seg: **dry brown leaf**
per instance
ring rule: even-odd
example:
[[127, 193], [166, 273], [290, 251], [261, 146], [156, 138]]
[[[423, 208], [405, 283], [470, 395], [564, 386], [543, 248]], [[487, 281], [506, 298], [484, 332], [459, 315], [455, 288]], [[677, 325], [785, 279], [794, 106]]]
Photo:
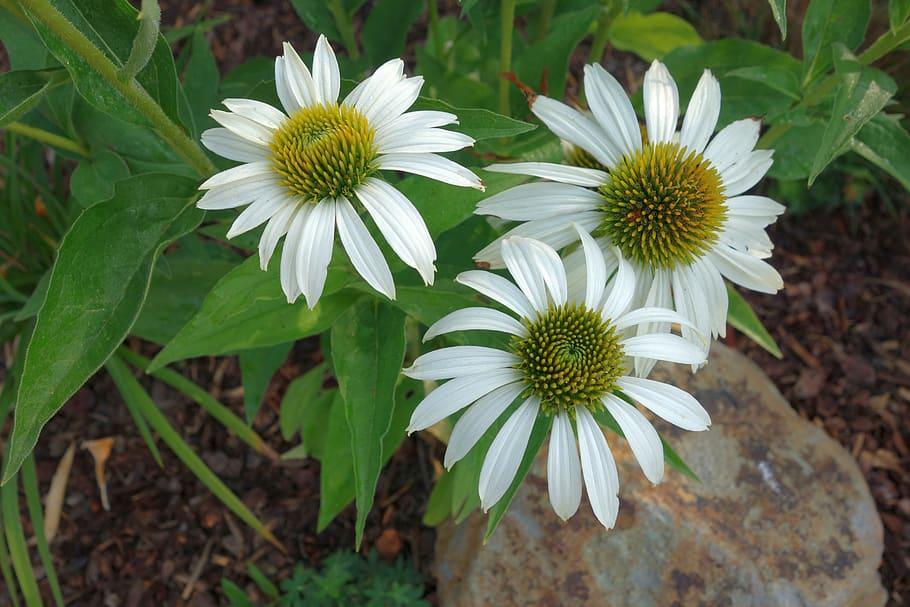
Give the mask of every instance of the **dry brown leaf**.
[[71, 443], [62, 457], [52, 478], [45, 500], [44, 533], [48, 543], [52, 541], [58, 530], [69, 476], [72, 466], [75, 450], [75, 443]]
[[90, 452], [95, 462], [95, 468], [96, 480], [99, 488], [102, 506], [105, 511], [110, 511], [107, 489], [105, 471], [105, 464], [111, 452], [114, 442], [114, 438], [108, 437], [83, 442], [82, 447]]

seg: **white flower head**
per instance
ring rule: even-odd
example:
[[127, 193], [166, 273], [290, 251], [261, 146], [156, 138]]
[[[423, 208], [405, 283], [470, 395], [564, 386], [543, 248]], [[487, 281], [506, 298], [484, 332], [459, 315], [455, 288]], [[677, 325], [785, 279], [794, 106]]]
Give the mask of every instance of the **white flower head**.
[[660, 483], [664, 472], [663, 446], [655, 428], [631, 402], [638, 402], [659, 417], [679, 427], [695, 431], [708, 429], [710, 416], [693, 397], [681, 389], [657, 381], [627, 376], [630, 356], [698, 365], [705, 360], [704, 350], [671, 333], [627, 337], [628, 330], [647, 322], [688, 322], [673, 311], [654, 307], [627, 311], [635, 293], [634, 267], [614, 249], [608, 259], [589, 234], [575, 225], [570, 225], [582, 242], [585, 264], [582, 280], [569, 276], [555, 249], [537, 240], [513, 236], [502, 240], [502, 258], [514, 281], [480, 269], [464, 272], [456, 279], [512, 311], [512, 315], [490, 308], [476, 307], [454, 311], [431, 326], [423, 340], [454, 331], [486, 330], [511, 334], [508, 350], [474, 346], [445, 347], [420, 356], [404, 374], [419, 380], [450, 380], [434, 390], [415, 408], [408, 431], [420, 431], [467, 407], [453, 429], [444, 460], [447, 468], [465, 456], [517, 398], [521, 402], [497, 433], [482, 464], [478, 491], [485, 511], [501, 499], [513, 481], [538, 416], [552, 416], [547, 475], [550, 499], [555, 512], [565, 521], [579, 508], [583, 479], [595, 515], [606, 528], [612, 528], [619, 508], [617, 468], [596, 418], [608, 412], [617, 421], [649, 481]]
[[[728, 300], [723, 278], [746, 288], [772, 294], [784, 286], [778, 272], [764, 260], [770, 257], [773, 246], [765, 230], [785, 208], [767, 197], [743, 194], [758, 183], [772, 165], [772, 150], [755, 150], [761, 123], [754, 119], [737, 120], [712, 137], [720, 113], [721, 95], [718, 82], [707, 69], [698, 83], [678, 132], [679, 102], [676, 84], [664, 65], [655, 60], [644, 77], [645, 137], [644, 141], [635, 112], [621, 85], [598, 64], [585, 66], [584, 86], [590, 112], [583, 112], [541, 95], [532, 100], [531, 109], [549, 129], [568, 144], [567, 157], [578, 166], [532, 162], [493, 165], [487, 170], [535, 176], [546, 180], [517, 186], [481, 201], [476, 212], [522, 223], [506, 234], [536, 238], [559, 250], [579, 240], [570, 223], [576, 222], [593, 233], [604, 246], [616, 246], [635, 267], [637, 279], [635, 305], [671, 307], [693, 322], [700, 333], [714, 337], [725, 333]], [[498, 240], [479, 252], [475, 258], [497, 268], [503, 265]], [[636, 361], [636, 373], [645, 377], [653, 365], [643, 359]], [[641, 326], [641, 333], [670, 330], [666, 323]], [[582, 252], [570, 254], [566, 267], [579, 264]], [[683, 336], [694, 341], [700, 339], [694, 330], [684, 326]]]
[[407, 111], [417, 99], [424, 79], [404, 76], [404, 64], [399, 58], [387, 61], [338, 103], [341, 79], [335, 54], [324, 36], [319, 36], [311, 72], [290, 44], [284, 43], [284, 54], [275, 60], [276, 89], [284, 111], [251, 99], [228, 99], [223, 102], [229, 111], [213, 110], [210, 116], [223, 126], [203, 132], [202, 143], [218, 155], [244, 163], [215, 175], [199, 187], [207, 191], [197, 204], [202, 209], [217, 210], [249, 205], [232, 225], [227, 237], [239, 235], [267, 222], [259, 244], [260, 266], [265, 269], [280, 239], [286, 236], [280, 267], [281, 285], [290, 303], [303, 294], [310, 308], [316, 305], [322, 293], [332, 252], [336, 225], [341, 242], [355, 268], [374, 289], [394, 299], [395, 288], [390, 269], [353, 203], [360, 202], [397, 255], [408, 265], [416, 269], [426, 284], [433, 284], [436, 249], [420, 213], [403, 194], [377, 176], [384, 170], [414, 173], [454, 185], [483, 189], [480, 179], [469, 170], [437, 154], [472, 146], [475, 140], [463, 134], [438, 128], [458, 122], [454, 114], [436, 111]]

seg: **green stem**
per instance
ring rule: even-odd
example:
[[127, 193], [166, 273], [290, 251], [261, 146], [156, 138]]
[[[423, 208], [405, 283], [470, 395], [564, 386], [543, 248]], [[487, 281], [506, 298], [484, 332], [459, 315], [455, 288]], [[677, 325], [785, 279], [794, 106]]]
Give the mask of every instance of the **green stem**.
[[539, 13], [537, 27], [535, 35], [535, 41], [540, 41], [544, 39], [549, 29], [550, 24], [555, 13], [557, 2], [557, 0], [541, 0], [539, 4]]
[[[261, 437], [240, 418], [199, 386], [178, 373], [166, 368], [161, 368], [149, 374], [186, 395], [193, 400], [239, 438], [255, 450], [276, 462], [280, 457]], [[120, 347], [117, 352], [120, 356], [134, 366], [143, 370], [147, 368], [151, 361], [145, 357], [125, 347]]]
[[515, 4], [515, 0], [501, 0], [501, 35], [500, 58], [499, 103], [499, 112], [504, 115], [508, 115], [510, 106], [509, 101], [510, 82], [502, 77], [502, 75], [511, 71], [511, 60], [514, 24]]
[[80, 143], [62, 136], [34, 127], [18, 122], [13, 122], [6, 125], [2, 128], [14, 133], [24, 136], [48, 145], [72, 152], [87, 157], [91, 154], [88, 149]]
[[615, 17], [618, 13], [619, 6], [618, 3], [612, 0], [605, 0], [602, 9], [592, 43], [588, 58], [589, 63], [599, 63], [603, 56], [609, 38], [610, 28]]
[[438, 11], [437, 0], [427, 0], [429, 27], [431, 33], [434, 41], [434, 50], [437, 59], [442, 60], [444, 49], [439, 26], [439, 15]]
[[20, 0], [21, 4], [33, 18], [54, 33], [65, 44], [102, 77], [134, 108], [145, 117], [162, 138], [202, 176], [212, 175], [216, 169], [197, 143], [188, 136], [183, 129], [169, 118], [158, 104], [134, 78], [122, 82], [118, 76], [119, 68], [92, 43], [47, 0]]
[[354, 60], [359, 59], [360, 53], [354, 33], [350, 17], [345, 9], [341, 0], [330, 0], [328, 7], [333, 16], [336, 27], [339, 33], [351, 59]]
[[157, 0], [142, 0], [140, 12], [138, 16], [140, 24], [127, 60], [118, 73], [120, 80], [125, 81], [132, 79], [143, 69], [150, 59], [158, 41], [161, 13]]

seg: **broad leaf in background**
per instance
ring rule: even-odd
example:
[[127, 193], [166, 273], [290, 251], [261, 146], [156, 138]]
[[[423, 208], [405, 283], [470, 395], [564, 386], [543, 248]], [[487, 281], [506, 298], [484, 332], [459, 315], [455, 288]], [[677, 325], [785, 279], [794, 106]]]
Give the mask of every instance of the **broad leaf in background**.
[[837, 93], [829, 122], [820, 141], [815, 155], [809, 180], [810, 186], [825, 167], [835, 158], [846, 150], [852, 138], [870, 120], [881, 111], [897, 90], [895, 82], [886, 74], [876, 69], [862, 66], [844, 46], [836, 45], [834, 49], [837, 74], [841, 80]]
[[271, 346], [241, 351], [239, 355], [239, 359], [244, 395], [244, 411], [247, 422], [251, 424], [259, 410], [272, 377], [284, 362], [294, 342], [288, 342]]
[[691, 24], [677, 16], [662, 11], [645, 15], [636, 11], [616, 16], [610, 27], [609, 38], [612, 45], [620, 50], [634, 53], [647, 61], [664, 58], [667, 53], [679, 47], [700, 45], [704, 42]]
[[405, 351], [404, 323], [406, 317], [395, 308], [375, 298], [366, 298], [349, 308], [332, 327], [331, 336], [334, 369], [344, 403], [346, 418], [351, 437], [357, 506], [356, 543], [359, 549], [367, 515], [373, 504], [373, 498], [383, 461], [383, 438], [389, 430], [395, 405], [395, 387], [400, 374]]
[[536, 125], [505, 116], [487, 109], [475, 108], [457, 108], [441, 100], [420, 97], [410, 110], [435, 110], [449, 112], [458, 116], [459, 122], [455, 129], [472, 137], [477, 141], [498, 138], [512, 137], [537, 129]]
[[818, 150], [818, 143], [825, 132], [826, 124], [821, 121], [815, 121], [805, 125], [791, 127], [770, 145], [774, 150], [774, 163], [769, 171], [768, 175], [778, 180], [789, 180], [806, 179], [811, 175], [813, 159]]
[[378, 66], [387, 60], [403, 56], [407, 34], [415, 20], [424, 12], [425, 3], [413, 0], [376, 0], [372, 5], [361, 33], [361, 40], [364, 52], [371, 65]]
[[[50, 0], [56, 9], [70, 22], [117, 67], [121, 67], [129, 56], [139, 24], [137, 17], [138, 11], [125, 0]], [[61, 39], [32, 16], [33, 23], [47, 47], [69, 71], [81, 95], [104, 112], [119, 118], [142, 124], [146, 121], [107, 82]], [[177, 107], [177, 96], [178, 84], [172, 54], [166, 41], [159, 34], [157, 44], [148, 62], [135, 78], [175, 123], [180, 123]]]
[[129, 168], [123, 158], [112, 151], [104, 149], [92, 158], [81, 161], [73, 172], [70, 179], [70, 189], [72, 194], [81, 205], [86, 208], [98, 203], [109, 199], [113, 196], [115, 184], [130, 176]]
[[782, 354], [778, 346], [759, 319], [748, 303], [736, 289], [727, 283], [728, 301], [729, 299], [727, 319], [730, 325], [740, 331], [777, 358], [782, 358]]
[[864, 38], [871, 14], [871, 2], [867, 0], [811, 0], [804, 16], [802, 34], [804, 73], [803, 82], [806, 84], [832, 64], [831, 49], [833, 44], [842, 44], [852, 51], [856, 49]]
[[40, 70], [50, 66], [54, 62], [29, 22], [22, 20], [8, 11], [0, 4], [0, 38], [9, 61], [10, 70]]
[[61, 242], [49, 282], [47, 297], [38, 313], [35, 329], [26, 354], [3, 481], [12, 476], [35, 445], [41, 429], [63, 404], [107, 359], [128, 333], [138, 315], [146, 295], [156, 258], [166, 244], [195, 228], [204, 214], [193, 206], [196, 182], [169, 175], [148, 174], [131, 178], [117, 184], [113, 199], [82, 212]]
[[183, 87], [190, 110], [194, 127], [194, 134], [196, 138], [212, 122], [208, 115], [210, 110], [216, 107], [220, 101], [218, 97], [218, 88], [220, 77], [218, 68], [205, 36], [202, 31], [196, 30], [191, 40], [189, 59], [183, 72]]
[[28, 71], [13, 71], [0, 74], [0, 127], [17, 120], [28, 112], [38, 104], [46, 92], [56, 85], [67, 79], [66, 73], [58, 69], [52, 70]]
[[328, 363], [322, 362], [296, 378], [288, 385], [281, 403], [279, 415], [279, 428], [284, 440], [289, 441], [300, 430], [301, 440], [307, 451], [319, 459], [321, 450], [304, 435], [310, 430], [312, 438], [318, 438], [321, 446], [325, 435], [323, 425], [328, 416], [323, 417], [316, 414], [316, 410], [321, 408], [317, 405], [324, 396], [330, 396], [326, 405], [326, 409], [332, 398], [330, 390], [323, 390], [322, 386]]
[[854, 138], [851, 143], [851, 149], [889, 174], [900, 182], [904, 188], [910, 191], [910, 134], [905, 130], [896, 116], [888, 116], [884, 114], [879, 114], [865, 125]]
[[253, 255], [223, 277], [208, 294], [197, 312], [153, 360], [150, 371], [175, 361], [196, 356], [222, 354], [283, 343], [317, 334], [329, 328], [337, 318], [360, 295], [339, 290], [351, 279], [350, 275], [330, 267], [324, 295], [317, 306], [311, 310], [301, 302], [290, 306], [280, 287], [279, 264], [280, 252], [276, 252], [267, 272], [260, 269], [258, 255]]

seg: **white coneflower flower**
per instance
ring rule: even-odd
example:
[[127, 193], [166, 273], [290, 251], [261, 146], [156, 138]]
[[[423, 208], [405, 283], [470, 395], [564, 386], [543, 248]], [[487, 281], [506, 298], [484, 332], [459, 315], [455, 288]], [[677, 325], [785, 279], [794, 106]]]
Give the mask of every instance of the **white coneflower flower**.
[[622, 258], [610, 284], [603, 253], [588, 233], [572, 225], [582, 243], [586, 264], [584, 281], [569, 281], [562, 261], [552, 248], [534, 239], [511, 237], [502, 240], [502, 257], [516, 284], [491, 272], [476, 270], [462, 273], [456, 280], [495, 300], [519, 318], [490, 308], [476, 307], [454, 311], [430, 327], [423, 340], [454, 331], [489, 330], [511, 334], [508, 350], [473, 346], [446, 347], [421, 356], [403, 373], [420, 380], [450, 380], [432, 391], [415, 409], [408, 428], [410, 432], [428, 427], [470, 405], [454, 426], [445, 456], [446, 468], [462, 458], [517, 398], [522, 401], [496, 435], [482, 465], [478, 492], [485, 511], [501, 499], [514, 479], [538, 415], [553, 416], [547, 474], [551, 505], [564, 521], [578, 511], [583, 479], [594, 513], [605, 527], [612, 528], [618, 511], [618, 479], [616, 466], [596, 417], [606, 411], [615, 418], [648, 479], [657, 484], [664, 475], [663, 447], [656, 431], [643, 414], [626, 400], [636, 401], [661, 418], [686, 430], [703, 431], [710, 425], [709, 415], [691, 395], [671, 385], [627, 375], [628, 358], [637, 356], [698, 365], [706, 358], [702, 349], [673, 334], [659, 334], [625, 337], [626, 330], [647, 322], [687, 322], [670, 309], [644, 308], [626, 312], [634, 294], [634, 271], [630, 263]]
[[249, 204], [232, 225], [227, 237], [233, 237], [268, 222], [258, 246], [261, 265], [264, 270], [281, 237], [287, 235], [280, 265], [281, 285], [290, 303], [302, 293], [312, 308], [322, 293], [333, 248], [335, 227], [352, 264], [369, 285], [392, 299], [396, 292], [390, 269], [352, 202], [359, 201], [398, 256], [408, 265], [416, 269], [426, 284], [434, 283], [435, 246], [420, 213], [402, 193], [376, 176], [382, 170], [409, 172], [459, 186], [483, 189], [480, 179], [469, 170], [436, 154], [472, 146], [473, 138], [437, 127], [458, 123], [455, 114], [436, 111], [406, 112], [417, 99], [424, 79], [405, 76], [401, 59], [388, 60], [338, 104], [341, 79], [335, 54], [324, 36], [320, 36], [315, 49], [312, 74], [290, 44], [284, 43], [284, 55], [276, 59], [275, 78], [278, 96], [285, 112], [256, 100], [228, 99], [223, 102], [229, 111], [212, 110], [211, 116], [224, 127], [204, 131], [201, 141], [213, 152], [243, 164], [217, 174], [199, 187], [207, 191], [197, 204], [204, 210], [221, 210]]
[[[782, 288], [781, 276], [764, 259], [770, 257], [773, 246], [764, 230], [785, 208], [767, 197], [743, 194], [755, 185], [772, 165], [772, 150], [754, 150], [761, 126], [757, 119], [735, 121], [713, 137], [722, 99], [718, 82], [707, 69], [698, 83], [678, 133], [679, 102], [676, 84], [663, 64], [655, 61], [644, 77], [645, 142], [631, 103], [618, 82], [599, 65], [586, 65], [584, 84], [590, 115], [542, 95], [531, 100], [531, 110], [560, 138], [579, 149], [567, 148], [571, 159], [579, 156], [578, 166], [531, 162], [493, 165], [487, 170], [536, 176], [548, 180], [514, 187], [480, 202], [477, 212], [523, 223], [506, 234], [537, 238], [559, 250], [578, 240], [570, 222], [577, 222], [607, 245], [615, 245], [635, 266], [637, 278], [635, 305], [670, 307], [692, 321], [700, 333], [714, 337], [725, 333], [728, 300], [722, 276], [743, 287], [771, 294]], [[498, 241], [479, 252], [475, 259], [502, 267]], [[636, 361], [636, 370], [644, 376], [651, 368], [645, 361]], [[667, 330], [665, 326], [643, 326], [640, 331]], [[695, 340], [693, 329], [684, 328], [683, 336]], [[568, 264], [569, 268], [581, 259], [580, 252]]]

